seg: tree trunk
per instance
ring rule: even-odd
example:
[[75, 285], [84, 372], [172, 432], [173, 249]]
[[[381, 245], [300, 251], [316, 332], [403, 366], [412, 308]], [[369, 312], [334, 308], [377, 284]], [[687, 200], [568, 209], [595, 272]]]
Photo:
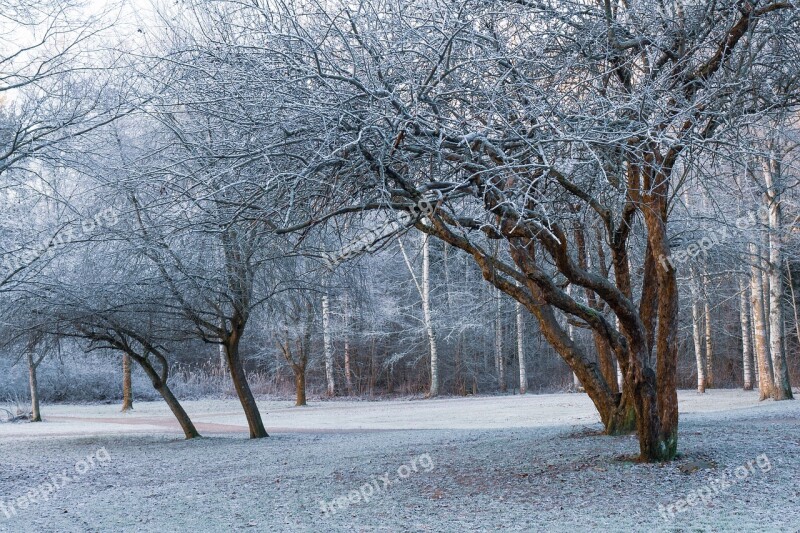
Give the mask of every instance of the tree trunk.
[[706, 388], [714, 388], [714, 357], [713, 353], [711, 309], [709, 291], [706, 274], [703, 278], [703, 308], [705, 331], [705, 351], [706, 373]]
[[[656, 367], [655, 372], [645, 366], [634, 373], [633, 387], [634, 399], [638, 406], [637, 415], [638, 433], [642, 459], [650, 461], [672, 460], [677, 452], [679, 412], [677, 394], [677, 375], [678, 345], [677, 332], [679, 304], [676, 272], [672, 265], [667, 264], [664, 268], [657, 268], [657, 279], [646, 280], [645, 283], [657, 283], [658, 305], [658, 318], [655, 343]], [[646, 204], [641, 209], [648, 232], [648, 243], [653, 257], [668, 257], [670, 253], [666, 229], [668, 211], [667, 204], [669, 176], [662, 175], [660, 171], [652, 169], [653, 184], [658, 184], [653, 194], [646, 197]], [[650, 354], [644, 353], [638, 361], [646, 361]], [[643, 295], [648, 293], [643, 287]]]
[[151, 380], [154, 387], [159, 393], [166, 403], [182, 428], [186, 439], [192, 439], [200, 436], [192, 421], [178, 400], [174, 395], [166, 382], [164, 382], [148, 360], [141, 357], [132, 357], [142, 368]]
[[155, 387], [158, 391], [169, 407], [171, 411], [178, 421], [184, 433], [186, 439], [192, 439], [200, 436], [200, 435], [185, 410], [167, 385], [162, 383], [161, 385]]
[[233, 332], [225, 341], [225, 347], [228, 365], [235, 390], [245, 413], [249, 425], [250, 438], [264, 438], [269, 436], [263, 424], [262, 419], [256, 401], [248, 383], [242, 361], [239, 356], [239, 333]]
[[423, 235], [422, 298], [423, 312], [426, 331], [429, 343], [430, 357], [430, 371], [431, 379], [428, 397], [435, 397], [439, 395], [439, 363], [436, 336], [432, 318], [430, 288], [430, 240], [424, 233]]
[[527, 377], [525, 356], [524, 343], [524, 320], [523, 307], [521, 303], [517, 302], [516, 307], [517, 342], [517, 351], [519, 370], [519, 390], [520, 394], [525, 394], [527, 391]]
[[29, 384], [31, 400], [31, 406], [32, 412], [30, 422], [41, 422], [40, 406], [38, 390], [37, 370], [38, 364], [35, 360], [33, 352], [33, 347], [29, 347], [27, 351], [27, 359], [29, 374]]
[[751, 297], [751, 306], [753, 313], [753, 333], [758, 371], [760, 400], [772, 397], [774, 385], [772, 366], [768, 341], [767, 327], [763, 304], [764, 296], [761, 271], [759, 267], [762, 263], [758, 246], [754, 243], [750, 243], [749, 248], [752, 259], [750, 283]]
[[132, 379], [131, 372], [131, 362], [129, 354], [123, 354], [123, 392], [122, 413], [133, 409]]
[[697, 373], [697, 389], [698, 393], [705, 393], [706, 382], [702, 340], [702, 314], [701, 310], [697, 276], [693, 273], [690, 287], [692, 302], [692, 331]]
[[747, 288], [742, 277], [738, 277], [738, 282], [740, 294], [740, 320], [742, 336], [743, 370], [743, 389], [748, 391], [753, 389], [753, 383], [754, 379], [753, 372], [753, 354], [751, 334], [749, 301], [747, 292]]
[[795, 295], [793, 279], [790, 265], [788, 259], [786, 263], [788, 279], [790, 290], [790, 294], [795, 324], [797, 341], [800, 343], [800, 320], [798, 317], [798, 313], [796, 300]]
[[300, 365], [293, 365], [293, 368], [295, 376], [296, 400], [296, 406], [307, 406], [306, 387], [306, 377], [305, 368]]
[[323, 340], [327, 391], [327, 395], [331, 397], [335, 396], [335, 387], [334, 366], [330, 327], [330, 319], [329, 298], [327, 294], [322, 297]]
[[767, 273], [769, 278], [769, 316], [770, 350], [772, 359], [774, 384], [773, 396], [774, 400], [782, 400], [793, 399], [785, 353], [785, 329], [783, 307], [783, 281], [782, 272], [783, 256], [781, 239], [782, 227], [781, 200], [779, 177], [780, 171], [778, 161], [773, 157], [764, 164], [765, 181], [767, 186], [767, 194], [769, 214], [769, 260]]
[[503, 341], [502, 318], [501, 312], [502, 300], [498, 294], [496, 301], [495, 316], [495, 364], [499, 390], [506, 393], [505, 364], [503, 353]]
[[349, 302], [346, 296], [345, 298], [344, 303], [344, 365], [346, 390], [348, 395], [352, 395], [353, 393], [352, 375], [351, 366], [351, 353], [349, 339], [349, 325], [350, 321], [349, 310]]

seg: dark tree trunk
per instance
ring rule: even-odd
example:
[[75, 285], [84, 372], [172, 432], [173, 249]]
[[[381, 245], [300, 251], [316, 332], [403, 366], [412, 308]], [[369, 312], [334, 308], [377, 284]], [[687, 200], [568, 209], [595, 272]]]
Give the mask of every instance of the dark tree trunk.
[[138, 357], [133, 357], [140, 365], [151, 380], [154, 387], [162, 397], [179, 423], [184, 433], [186, 439], [192, 439], [200, 436], [192, 421], [178, 400], [174, 395], [169, 387], [146, 358]]
[[249, 386], [244, 369], [243, 364], [239, 356], [239, 337], [236, 333], [232, 333], [225, 342], [225, 350], [233, 384], [244, 411], [249, 426], [250, 438], [264, 438], [269, 436], [263, 424], [261, 416], [254, 396]]
[[132, 379], [131, 372], [131, 362], [129, 354], [123, 354], [123, 394], [122, 411], [125, 412], [133, 409]]
[[306, 387], [306, 379], [305, 368], [298, 365], [294, 365], [296, 395], [296, 406], [307, 406]]

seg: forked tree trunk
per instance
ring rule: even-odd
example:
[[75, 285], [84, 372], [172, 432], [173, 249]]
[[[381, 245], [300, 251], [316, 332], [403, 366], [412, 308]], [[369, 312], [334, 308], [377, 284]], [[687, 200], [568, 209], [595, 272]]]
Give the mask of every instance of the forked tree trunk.
[[[662, 268], [656, 268], [656, 279], [646, 278], [644, 284], [657, 283], [658, 307], [658, 317], [655, 340], [656, 368], [654, 372], [647, 367], [641, 368], [641, 375], [634, 371], [632, 386], [637, 407], [637, 423], [640, 448], [642, 458], [649, 461], [673, 460], [677, 452], [679, 415], [678, 411], [677, 382], [678, 343], [677, 332], [679, 304], [676, 272], [672, 265], [667, 264]], [[668, 257], [670, 252], [666, 233], [667, 201], [669, 190], [669, 176], [662, 174], [660, 170], [650, 169], [654, 192], [645, 197], [646, 203], [640, 208], [647, 228], [649, 246], [652, 254], [649, 258]], [[646, 361], [650, 354], [644, 353], [639, 361]], [[649, 293], [643, 285], [643, 294]], [[653, 154], [657, 162], [660, 156]]]
[[763, 282], [760, 266], [762, 263], [758, 246], [754, 243], [750, 243], [749, 248], [752, 259], [750, 282], [751, 306], [753, 313], [753, 331], [756, 359], [758, 367], [759, 393], [759, 399], [763, 400], [772, 397], [774, 385], [772, 366], [770, 355], [766, 320], [763, 303], [764, 299]]
[[240, 338], [238, 332], [232, 332], [225, 341], [224, 345], [226, 352], [227, 361], [234, 387], [244, 411], [248, 423], [250, 438], [264, 438], [269, 436], [265, 428], [254, 396], [249, 386], [243, 364], [239, 355], [239, 344]]
[[519, 390], [520, 394], [526, 394], [527, 390], [527, 377], [525, 356], [524, 343], [524, 315], [522, 303], [516, 302], [516, 309], [517, 341], [517, 353], [519, 369]]
[[742, 277], [738, 277], [738, 282], [740, 297], [740, 319], [742, 338], [743, 368], [743, 389], [748, 391], [753, 389], [753, 383], [754, 379], [753, 370], [753, 354], [750, 321], [750, 309], [747, 288]]
[[133, 409], [132, 377], [131, 374], [131, 360], [129, 354], [123, 354], [123, 394], [122, 411], [125, 412]]
[[29, 347], [26, 353], [29, 373], [29, 385], [31, 400], [31, 406], [32, 412], [30, 422], [41, 422], [40, 403], [39, 399], [37, 374], [38, 362], [35, 360], [33, 352], [33, 347]]
[[331, 397], [335, 396], [335, 384], [333, 354], [330, 327], [330, 316], [329, 299], [328, 295], [323, 295], [322, 300], [323, 338], [323, 343], [325, 366], [327, 389], [327, 395]]
[[694, 349], [697, 372], [697, 391], [700, 393], [705, 393], [706, 382], [705, 371], [705, 365], [703, 356], [702, 333], [702, 315], [700, 303], [700, 296], [698, 288], [697, 276], [693, 273], [690, 287], [691, 291], [692, 305], [692, 334]]

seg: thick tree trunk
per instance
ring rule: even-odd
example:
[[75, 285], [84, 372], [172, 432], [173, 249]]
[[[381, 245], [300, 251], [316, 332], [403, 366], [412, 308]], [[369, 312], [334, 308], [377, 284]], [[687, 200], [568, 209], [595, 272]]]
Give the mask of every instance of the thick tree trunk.
[[695, 274], [693, 273], [690, 287], [692, 300], [692, 334], [697, 372], [697, 391], [700, 393], [705, 393], [706, 382], [702, 340], [702, 315], [700, 303], [700, 296], [698, 288], [699, 283]]
[[769, 345], [766, 319], [764, 311], [764, 297], [762, 273], [759, 267], [762, 263], [758, 246], [750, 242], [749, 248], [752, 259], [750, 283], [751, 299], [751, 306], [753, 313], [753, 334], [758, 372], [760, 400], [772, 397], [774, 385], [772, 365]]
[[778, 180], [780, 173], [779, 165], [775, 158], [771, 158], [764, 166], [764, 172], [767, 189], [766, 197], [769, 202], [769, 260], [767, 273], [769, 278], [769, 314], [770, 350], [772, 359], [774, 384], [773, 396], [774, 400], [782, 400], [793, 399], [785, 353], [785, 328], [783, 308], [783, 279], [782, 275], [783, 257], [781, 238], [782, 222], [780, 184]]
[[423, 254], [422, 277], [422, 288], [421, 286], [423, 312], [425, 327], [429, 345], [430, 355], [430, 384], [428, 396], [432, 398], [439, 395], [439, 363], [436, 334], [433, 324], [431, 305], [430, 266], [430, 240], [427, 236], [423, 234]]
[[754, 379], [753, 370], [753, 354], [750, 321], [750, 309], [747, 288], [741, 276], [738, 281], [740, 296], [740, 319], [742, 338], [743, 368], [743, 389], [748, 391], [753, 389], [753, 383]]
[[[637, 410], [640, 448], [643, 459], [650, 461], [672, 460], [677, 452], [679, 415], [678, 411], [677, 382], [678, 343], [677, 332], [679, 304], [676, 273], [673, 265], [667, 264], [662, 268], [657, 268], [657, 278], [651, 281], [646, 279], [645, 283], [657, 282], [658, 306], [658, 319], [655, 339], [656, 373], [646, 367], [641, 369], [642, 374], [634, 376], [634, 399], [640, 408]], [[648, 231], [648, 242], [655, 257], [668, 257], [670, 252], [666, 234], [668, 183], [670, 177], [662, 175], [660, 171], [653, 170], [653, 184], [658, 184], [657, 189], [641, 209]], [[653, 410], [653, 400], [656, 404]]]
[[239, 356], [239, 334], [234, 332], [226, 339], [225, 346], [228, 365], [235, 390], [245, 413], [249, 428], [250, 438], [264, 438], [269, 436], [265, 428], [254, 396], [247, 380], [243, 364]]
[[27, 350], [27, 359], [29, 374], [29, 385], [31, 400], [31, 406], [32, 412], [30, 422], [41, 422], [40, 404], [39, 397], [38, 388], [37, 369], [38, 365], [35, 360], [32, 347]]
[[328, 295], [323, 295], [322, 300], [323, 338], [323, 342], [327, 390], [327, 395], [331, 397], [335, 396], [335, 387], [334, 366], [330, 327], [330, 316], [329, 299]]
[[522, 304], [517, 301], [516, 306], [517, 343], [517, 352], [519, 371], [519, 390], [520, 394], [525, 394], [527, 391], [527, 376], [524, 345], [524, 313]]

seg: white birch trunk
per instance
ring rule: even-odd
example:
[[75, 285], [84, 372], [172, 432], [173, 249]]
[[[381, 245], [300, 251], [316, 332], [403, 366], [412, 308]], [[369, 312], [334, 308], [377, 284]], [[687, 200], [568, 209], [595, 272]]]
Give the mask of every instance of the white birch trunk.
[[743, 369], [743, 386], [744, 390], [752, 390], [754, 377], [753, 370], [753, 352], [751, 335], [750, 316], [750, 309], [746, 285], [742, 277], [739, 277], [738, 282], [740, 294], [740, 321], [742, 337]]
[[706, 378], [705, 375], [705, 366], [703, 354], [702, 331], [702, 314], [700, 302], [700, 296], [698, 288], [698, 282], [696, 274], [693, 272], [690, 286], [692, 301], [692, 336], [693, 340], [697, 372], [697, 389], [698, 393], [705, 393]]
[[712, 335], [712, 325], [710, 305], [707, 286], [704, 279], [704, 295], [703, 308], [704, 312], [705, 340], [706, 387], [713, 388], [714, 384], [714, 365]]
[[750, 286], [751, 294], [751, 307], [753, 311], [753, 333], [756, 358], [758, 366], [760, 399], [772, 398], [774, 386], [766, 320], [763, 303], [764, 299], [763, 282], [760, 266], [762, 262], [758, 246], [754, 243], [750, 243], [749, 247], [752, 258]]
[[503, 341], [502, 320], [501, 311], [502, 301], [499, 296], [496, 298], [495, 319], [495, 363], [499, 389], [502, 392], [506, 392], [505, 367], [503, 356]]
[[329, 298], [327, 294], [322, 297], [323, 338], [325, 366], [327, 386], [327, 396], [335, 396], [335, 384], [332, 347], [330, 329], [330, 319]]
[[429, 397], [434, 397], [439, 395], [439, 365], [437, 343], [436, 335], [433, 323], [431, 307], [430, 268], [430, 240], [427, 236], [423, 234], [423, 262], [422, 285], [422, 296], [423, 312], [426, 331], [429, 343], [430, 357], [431, 380], [429, 392]]
[[350, 321], [349, 310], [349, 300], [345, 294], [344, 305], [344, 361], [345, 379], [347, 394], [352, 396], [353, 387], [352, 383], [351, 360], [349, 337], [349, 325]]
[[524, 310], [522, 304], [517, 301], [516, 306], [517, 342], [517, 352], [519, 368], [519, 390], [520, 394], [525, 394], [527, 391], [527, 377], [524, 344]]

